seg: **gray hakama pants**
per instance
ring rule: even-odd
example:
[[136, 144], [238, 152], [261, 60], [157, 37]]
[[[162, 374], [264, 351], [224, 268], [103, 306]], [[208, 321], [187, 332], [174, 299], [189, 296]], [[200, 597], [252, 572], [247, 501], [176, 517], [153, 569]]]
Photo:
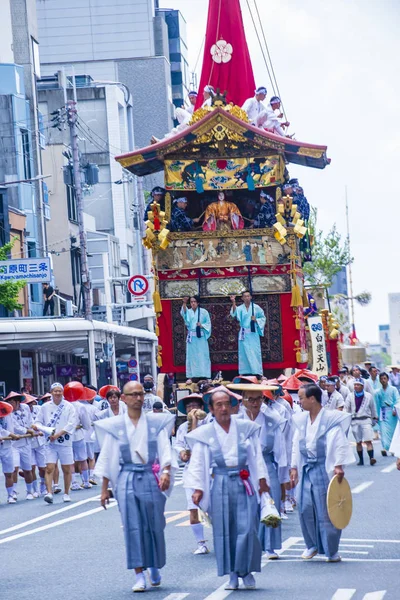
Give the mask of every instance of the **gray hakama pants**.
[[[278, 475], [278, 466], [274, 459], [273, 453], [269, 452], [263, 452], [263, 456], [267, 467], [269, 478], [270, 494], [279, 513], [280, 512], [281, 492], [281, 488]], [[281, 524], [277, 528], [267, 527], [260, 522], [259, 529], [259, 536], [263, 551], [281, 549], [282, 545], [282, 537]]]
[[261, 572], [261, 545], [258, 537], [259, 515], [259, 507], [256, 494], [249, 496], [242, 481], [239, 476], [239, 468], [216, 467], [212, 470], [214, 477], [211, 492], [211, 514], [213, 530], [214, 546], [217, 562], [218, 577], [235, 571], [239, 577], [243, 577], [251, 572]]
[[317, 547], [319, 553], [331, 557], [338, 552], [339, 544], [341, 535], [341, 531], [334, 527], [329, 518], [327, 508], [327, 492], [329, 484], [329, 479], [325, 469], [325, 457], [314, 462], [308, 462], [303, 468], [299, 492], [299, 514], [301, 527], [303, 535], [307, 548]]
[[143, 465], [125, 462], [119, 475], [116, 493], [123, 526], [128, 569], [153, 567], [162, 568], [166, 562], [166, 552], [164, 535], [165, 523], [164, 511], [166, 499], [158, 487], [156, 479], [153, 473], [151, 464]]

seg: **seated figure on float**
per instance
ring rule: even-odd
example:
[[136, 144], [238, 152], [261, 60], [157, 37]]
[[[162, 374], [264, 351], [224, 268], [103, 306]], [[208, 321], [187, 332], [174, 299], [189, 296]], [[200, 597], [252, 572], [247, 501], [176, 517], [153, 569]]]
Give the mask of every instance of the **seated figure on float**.
[[225, 192], [221, 191], [218, 194], [218, 201], [212, 203], [206, 208], [203, 226], [203, 231], [225, 231], [243, 229], [244, 227], [244, 221], [240, 211], [235, 203], [226, 201]]

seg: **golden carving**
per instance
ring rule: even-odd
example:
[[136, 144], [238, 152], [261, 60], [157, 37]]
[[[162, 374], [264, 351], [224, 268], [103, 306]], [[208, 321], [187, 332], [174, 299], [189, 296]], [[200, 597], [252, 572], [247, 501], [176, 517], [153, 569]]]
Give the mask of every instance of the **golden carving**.
[[308, 148], [302, 147], [298, 150], [297, 154], [303, 156], [307, 156], [315, 158], [321, 158], [324, 153], [324, 151], [322, 150], [318, 150], [314, 148]]
[[124, 167], [128, 167], [132, 165], [137, 164], [144, 161], [145, 160], [142, 154], [137, 154], [139, 155], [125, 157], [125, 158], [118, 159], [118, 162]]

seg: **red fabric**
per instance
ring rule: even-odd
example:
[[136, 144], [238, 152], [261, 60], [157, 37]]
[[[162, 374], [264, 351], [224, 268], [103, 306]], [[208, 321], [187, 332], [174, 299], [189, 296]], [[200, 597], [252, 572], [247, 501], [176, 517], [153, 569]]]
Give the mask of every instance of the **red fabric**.
[[[254, 96], [255, 86], [255, 81], [244, 29], [240, 5], [240, 0], [209, 0], [209, 6], [203, 64], [198, 97], [195, 109], [200, 108], [203, 102], [203, 90], [206, 85], [212, 85], [215, 89], [219, 88], [222, 93], [227, 91], [227, 101], [241, 106], [247, 98]], [[219, 40], [223, 40], [232, 46], [232, 53], [226, 53], [232, 57], [228, 62], [216, 62], [211, 53], [213, 47]]]
[[[293, 310], [290, 305], [291, 299], [291, 293], [280, 294], [283, 346], [282, 344], [284, 361], [277, 363], [263, 363], [264, 370], [292, 368], [296, 363], [296, 354], [294, 342], [298, 339], [298, 334], [293, 317]], [[160, 332], [159, 339], [159, 343], [162, 347], [162, 372], [185, 373], [185, 366], [175, 366], [173, 360], [173, 335], [172, 331], [173, 327], [171, 305], [171, 301], [167, 300], [162, 300], [162, 305], [163, 311], [160, 316], [158, 322]], [[220, 370], [227, 371], [232, 371], [237, 374], [238, 364], [214, 364], [212, 366], [212, 372], [214, 373]]]
[[303, 382], [298, 379], [295, 375], [292, 375], [281, 384], [284, 389], [292, 391], [297, 391], [303, 384]]
[[336, 340], [329, 340], [330, 365], [330, 370], [331, 374], [338, 374], [339, 370], [339, 360], [338, 341]]

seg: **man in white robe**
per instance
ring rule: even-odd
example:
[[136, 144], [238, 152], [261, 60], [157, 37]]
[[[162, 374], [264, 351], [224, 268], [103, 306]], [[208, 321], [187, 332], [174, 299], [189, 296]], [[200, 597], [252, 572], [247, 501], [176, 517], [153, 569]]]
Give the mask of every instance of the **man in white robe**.
[[259, 115], [256, 122], [257, 126], [261, 127], [270, 132], [285, 137], [286, 135], [284, 129], [290, 126], [290, 122], [280, 122], [283, 115], [280, 111], [281, 105], [281, 101], [279, 97], [273, 96], [265, 109], [265, 106]]
[[326, 381], [326, 396], [323, 398], [322, 405], [325, 409], [330, 410], [338, 410], [342, 411], [344, 407], [345, 403], [343, 398], [341, 394], [335, 389], [336, 385], [336, 380], [333, 378], [328, 378]]
[[262, 86], [255, 90], [255, 96], [246, 100], [243, 105], [242, 108], [246, 113], [251, 124], [256, 126], [259, 115], [266, 109], [263, 103], [267, 95], [267, 91], [266, 87]]

